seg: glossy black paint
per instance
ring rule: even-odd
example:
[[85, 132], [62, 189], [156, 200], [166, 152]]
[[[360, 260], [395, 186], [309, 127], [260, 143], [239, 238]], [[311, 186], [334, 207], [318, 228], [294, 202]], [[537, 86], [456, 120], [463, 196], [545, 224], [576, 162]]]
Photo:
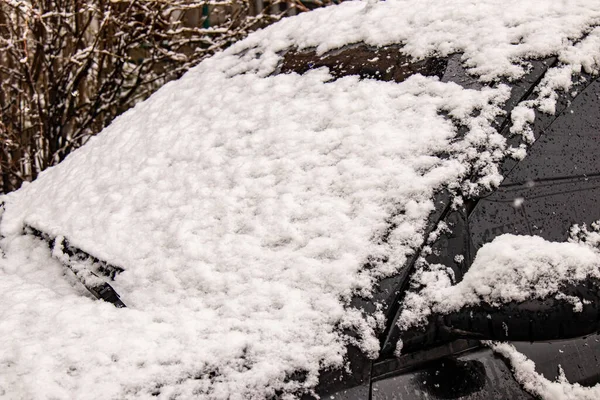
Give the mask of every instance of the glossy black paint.
[[[566, 94], [560, 98], [554, 116], [536, 112], [534, 134], [538, 140], [528, 150], [528, 156], [522, 161], [506, 159], [501, 167], [506, 179], [496, 191], [482, 194], [481, 198], [467, 201], [464, 208], [455, 210], [449, 208], [449, 196], [441, 192], [436, 201], [439, 207], [429, 221], [433, 230], [440, 220], [453, 227], [452, 232], [441, 236], [432, 246], [433, 252], [426, 260], [452, 267], [459, 281], [480, 247], [503, 233], [528, 234], [537, 235], [553, 241], [565, 241], [572, 224], [590, 223], [600, 219], [600, 82], [587, 75], [575, 86], [576, 95]], [[438, 332], [429, 332], [413, 344], [412, 353], [399, 357], [393, 356], [396, 343], [402, 334], [394, 324], [399, 312], [398, 303], [402, 296], [416, 254], [399, 275], [383, 281], [374, 301], [382, 301], [388, 312], [389, 327], [382, 334], [382, 357], [371, 364], [371, 394], [364, 398], [364, 392], [345, 391], [342, 399], [448, 399], [452, 398], [477, 399], [532, 399], [513, 378], [510, 369], [502, 359], [473, 342], [443, 342], [449, 338]], [[600, 382], [600, 336], [594, 334], [588, 337], [552, 342], [515, 342], [516, 348], [534, 361], [540, 373], [550, 379], [556, 379], [560, 364], [570, 382], [591, 385]], [[511, 83], [512, 95], [505, 108], [508, 113], [520, 101], [535, 97], [533, 91], [549, 66], [555, 65], [555, 59], [534, 62], [531, 72], [522, 80]], [[465, 73], [456, 57], [450, 57], [442, 80], [452, 81], [477, 90], [481, 85]], [[510, 113], [497, 121], [498, 128], [513, 145], [521, 139], [509, 136]], [[368, 300], [356, 299], [354, 303], [369, 311]], [[600, 313], [595, 308], [585, 317], [600, 319]], [[465, 256], [464, 262], [456, 263], [453, 257], [458, 254]], [[323, 381], [323, 394], [331, 393]], [[359, 387], [365, 388], [364, 380]]]
[[523, 391], [520, 386], [512, 377], [510, 369], [502, 359], [496, 356], [488, 349], [481, 349], [462, 354], [456, 357], [440, 358], [423, 365], [422, 369], [408, 373], [373, 382], [371, 399], [376, 400], [455, 399], [459, 398], [465, 400], [510, 400], [533, 399], [531, 395]]
[[[431, 230], [435, 229], [441, 220], [453, 229], [450, 233], [441, 235], [439, 239], [431, 245], [433, 252], [426, 258], [429, 263], [438, 263], [453, 268], [457, 280], [461, 279], [471, 263], [474, 256], [474, 249], [470, 242], [470, 225], [467, 221], [473, 208], [477, 205], [477, 199], [466, 202], [465, 206], [456, 210], [451, 210], [451, 198], [447, 194], [441, 193], [437, 202], [438, 206], [430, 221]], [[539, 83], [548, 67], [554, 64], [554, 58], [542, 61], [533, 61], [531, 71], [519, 81], [506, 83], [511, 85], [511, 95], [505, 106], [506, 114], [498, 118], [496, 122], [499, 131], [510, 140], [510, 111], [514, 106], [530, 97], [536, 84]], [[386, 331], [382, 336], [382, 357], [393, 357], [394, 351], [402, 333], [396, 324], [399, 313], [399, 306], [403, 295], [408, 285], [408, 278], [414, 268], [415, 257], [401, 270], [399, 277], [387, 278], [401, 280], [397, 290], [398, 295], [392, 303], [384, 302], [384, 306], [389, 308], [390, 312], [386, 316], [390, 322]], [[481, 83], [469, 75], [460, 62], [460, 55], [454, 55], [449, 58], [447, 70], [440, 80], [457, 83], [466, 88], [478, 90], [482, 87]], [[442, 340], [448, 340], [448, 336], [435, 330], [436, 326], [432, 326], [425, 337], [411, 336], [409, 340], [403, 340], [409, 349], [416, 348]], [[514, 161], [506, 160], [503, 169], [507, 171], [514, 166]], [[460, 263], [455, 262], [455, 255], [464, 255], [464, 261]], [[511, 138], [517, 144], [519, 140]], [[387, 279], [382, 282], [387, 285]], [[426, 236], [431, 232], [427, 231]]]
[[536, 370], [548, 379], [555, 380], [558, 374], [559, 366], [562, 367], [564, 374], [569, 382], [576, 382], [584, 386], [592, 386], [600, 382], [600, 335], [596, 334], [590, 336], [568, 340], [549, 342], [538, 342], [534, 343], [522, 342], [514, 342], [513, 344], [517, 350], [524, 354], [536, 363]]
[[[503, 233], [533, 234], [555, 241], [564, 241], [571, 224], [592, 223], [600, 218], [600, 81], [585, 76], [573, 90], [578, 92], [577, 96], [565, 95], [560, 99], [555, 116], [537, 113], [533, 132], [537, 139], [523, 161], [508, 159], [503, 162], [502, 171], [506, 179], [497, 190], [466, 201], [463, 208], [451, 209], [451, 196], [442, 190], [435, 199], [436, 209], [430, 216], [426, 237], [443, 221], [453, 228], [451, 232], [443, 234], [431, 245], [433, 252], [427, 256], [427, 262], [444, 264], [452, 268], [459, 281], [471, 264], [479, 248]], [[317, 391], [323, 398], [344, 400], [423, 399], [532, 399], [514, 379], [505, 361], [473, 340], [454, 340], [453, 335], [433, 323], [428, 331], [408, 337], [396, 327], [402, 297], [408, 285], [408, 280], [422, 249], [418, 249], [398, 274], [383, 280], [370, 299], [355, 297], [351, 304], [368, 314], [376, 310], [375, 304], [381, 305], [386, 316], [387, 326], [380, 335], [382, 349], [380, 359], [370, 360], [355, 347], [348, 346], [348, 368], [344, 370], [323, 371]], [[332, 69], [336, 78], [348, 74], [356, 74], [364, 78], [400, 81], [415, 73], [437, 76], [444, 82], [454, 82], [466, 88], [480, 89], [482, 84], [466, 73], [460, 61], [460, 55], [454, 55], [442, 60], [428, 59], [405, 68], [406, 60], [400, 56], [380, 66], [364, 63], [380, 51], [398, 55], [396, 47], [378, 49], [358, 45], [351, 47], [361, 53], [356, 58], [351, 51], [340, 51], [318, 58], [314, 53], [290, 55], [278, 72], [301, 72], [323, 66]], [[536, 362], [539, 371], [549, 379], [556, 379], [559, 363], [570, 381], [590, 385], [600, 382], [600, 335], [550, 343], [516, 343], [517, 349]], [[511, 97], [505, 105], [506, 115], [497, 119], [496, 126], [512, 144], [520, 140], [510, 136], [510, 109], [523, 100], [533, 98], [533, 92], [549, 66], [555, 65], [556, 59], [532, 62], [531, 72], [517, 82], [507, 82], [512, 88]], [[401, 337], [405, 343], [404, 350], [407, 354], [395, 356], [396, 344]], [[103, 268], [108, 264], [72, 248], [72, 256], [91, 257]], [[600, 312], [594, 308], [586, 317], [600, 319]], [[108, 266], [108, 274], [113, 278], [120, 268]], [[399, 69], [387, 75], [380, 72], [390, 70], [389, 62]], [[114, 303], [120, 300], [110, 293], [106, 300]], [[455, 262], [455, 255], [465, 256], [462, 262]], [[385, 242], [389, 233], [382, 235], [378, 240]], [[358, 60], [360, 65], [351, 66]]]

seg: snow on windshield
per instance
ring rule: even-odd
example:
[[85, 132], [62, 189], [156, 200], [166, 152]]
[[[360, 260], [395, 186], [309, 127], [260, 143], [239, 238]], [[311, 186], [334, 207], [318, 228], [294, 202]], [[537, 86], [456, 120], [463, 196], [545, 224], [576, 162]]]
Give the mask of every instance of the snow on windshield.
[[[343, 367], [346, 344], [353, 339], [368, 355], [376, 356], [379, 344], [373, 332], [382, 317], [362, 315], [346, 305], [353, 293], [369, 294], [378, 279], [396, 272], [422, 242], [427, 217], [433, 208], [432, 194], [441, 187], [456, 189], [472, 173], [480, 178], [473, 188], [499, 185], [498, 163], [510, 150], [491, 124], [509, 95], [508, 86], [492, 82], [501, 77], [518, 78], [528, 69], [521, 59], [559, 55], [570, 75], [582, 67], [596, 69], [595, 59], [585, 58], [573, 43], [600, 23], [600, 5], [586, 1], [558, 2], [490, 1], [348, 3], [287, 19], [254, 35], [203, 63], [121, 117], [59, 165], [41, 174], [37, 181], [4, 198], [6, 208], [0, 228], [5, 256], [0, 261], [0, 394], [12, 398], [181, 398], [236, 399], [286, 397], [315, 386], [320, 368]], [[361, 41], [371, 45], [404, 44], [403, 51], [414, 57], [463, 53], [464, 64], [490, 86], [478, 92], [417, 74], [398, 84], [349, 76], [333, 81], [326, 70], [272, 76], [286, 49], [316, 47], [318, 53]], [[121, 309], [91, 299], [38, 240], [21, 234], [26, 224], [53, 236], [65, 236], [71, 244], [124, 270], [112, 284], [129, 308]], [[376, 240], [390, 225], [395, 226], [385, 244]], [[373, 259], [389, 260], [364, 270], [366, 262]], [[551, 100], [555, 82], [549, 80], [545, 97]], [[342, 334], [344, 328], [356, 331], [358, 340]], [[466, 128], [466, 135], [458, 135], [458, 125]]]

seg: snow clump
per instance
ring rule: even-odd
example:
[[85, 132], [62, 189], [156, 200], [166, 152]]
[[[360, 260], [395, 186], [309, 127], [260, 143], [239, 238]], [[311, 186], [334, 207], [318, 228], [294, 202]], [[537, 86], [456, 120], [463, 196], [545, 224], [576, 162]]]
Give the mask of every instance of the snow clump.
[[480, 248], [471, 266], [461, 281], [454, 285], [452, 273], [447, 267], [439, 264], [424, 266], [412, 276], [412, 285], [421, 289], [407, 292], [398, 324], [403, 330], [426, 322], [428, 316], [434, 313], [447, 314], [468, 306], [474, 306], [484, 302], [496, 307], [509, 302], [521, 302], [531, 299], [543, 299], [551, 296], [573, 302], [575, 311], [581, 310], [582, 304], [580, 299], [565, 295], [560, 290], [566, 284], [583, 282], [591, 278], [600, 279], [600, 235], [598, 231], [599, 226], [596, 222], [589, 231], [586, 226], [574, 226], [571, 231], [571, 239], [567, 242], [550, 242], [540, 237], [508, 234], [501, 235]]

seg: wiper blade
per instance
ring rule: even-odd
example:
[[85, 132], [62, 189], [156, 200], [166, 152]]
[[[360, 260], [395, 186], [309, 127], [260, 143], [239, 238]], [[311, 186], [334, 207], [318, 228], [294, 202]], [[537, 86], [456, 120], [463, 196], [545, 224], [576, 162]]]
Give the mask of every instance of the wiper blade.
[[70, 245], [64, 237], [53, 237], [37, 229], [30, 226], [25, 226], [25, 233], [33, 235], [47, 242], [51, 250], [53, 257], [57, 259], [66, 267], [71, 270], [84, 287], [97, 298], [112, 304], [118, 308], [125, 308], [126, 306], [120, 299], [120, 297], [111, 285], [103, 280], [98, 273], [114, 279], [115, 275], [123, 271], [122, 268], [108, 264], [77, 248]]

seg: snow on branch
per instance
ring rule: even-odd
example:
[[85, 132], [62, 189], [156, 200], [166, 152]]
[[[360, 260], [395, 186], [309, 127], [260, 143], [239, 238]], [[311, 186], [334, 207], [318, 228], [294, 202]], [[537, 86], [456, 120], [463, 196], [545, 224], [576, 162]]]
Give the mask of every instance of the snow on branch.
[[290, 15], [309, 8], [297, 0], [252, 2], [241, 0], [179, 0], [159, 1], [83, 0], [70, 2], [33, 0], [25, 1], [8, 0], [0, 3], [0, 177], [0, 193], [11, 191], [21, 186], [22, 182], [35, 179], [41, 171], [61, 161], [73, 150], [110, 123], [114, 118], [151, 94], [165, 83], [180, 76], [201, 60], [227, 47], [252, 31], [276, 21], [285, 15]]

